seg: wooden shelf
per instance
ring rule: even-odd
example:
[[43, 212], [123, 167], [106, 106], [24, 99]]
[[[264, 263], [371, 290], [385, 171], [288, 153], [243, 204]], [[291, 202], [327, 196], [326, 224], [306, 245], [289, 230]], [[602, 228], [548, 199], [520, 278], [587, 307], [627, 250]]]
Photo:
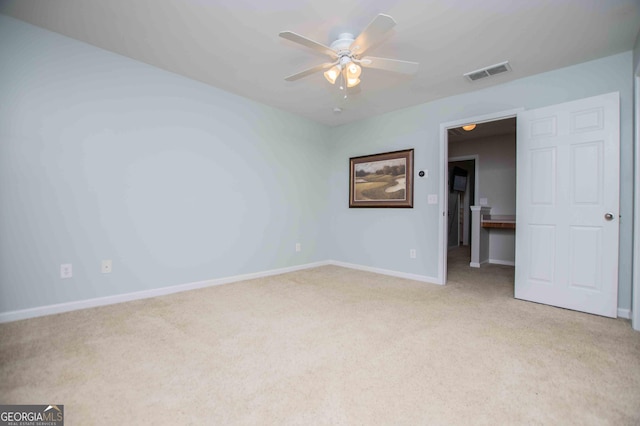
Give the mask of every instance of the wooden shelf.
[[511, 215], [483, 215], [481, 222], [481, 227], [486, 228], [512, 229], [515, 229], [516, 225], [515, 216]]
[[494, 221], [486, 222], [488, 221], [483, 221], [481, 226], [484, 228], [492, 228], [511, 229], [515, 229], [516, 224], [514, 223], [516, 222], [500, 222]]

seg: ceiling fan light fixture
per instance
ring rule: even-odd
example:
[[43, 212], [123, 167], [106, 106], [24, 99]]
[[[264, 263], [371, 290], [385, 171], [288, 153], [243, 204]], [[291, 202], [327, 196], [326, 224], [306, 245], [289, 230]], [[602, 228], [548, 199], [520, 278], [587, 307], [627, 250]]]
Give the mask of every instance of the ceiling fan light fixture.
[[382, 41], [384, 37], [396, 24], [395, 20], [390, 16], [385, 14], [378, 14], [356, 38], [350, 33], [342, 33], [328, 46], [291, 31], [281, 31], [278, 36], [299, 44], [331, 57], [331, 62], [323, 63], [284, 78], [288, 81], [295, 81], [314, 73], [322, 71], [326, 79], [334, 86], [337, 80], [339, 88], [344, 91], [348, 88], [358, 86], [363, 67], [389, 71], [406, 74], [413, 74], [417, 71], [418, 63], [385, 58], [361, 57], [367, 50]]
[[346, 67], [345, 71], [347, 87], [349, 88], [357, 86], [360, 82], [359, 76], [360, 76], [362, 71], [360, 66], [354, 62], [350, 62]]
[[327, 80], [328, 81], [332, 84], [335, 84], [336, 80], [340, 74], [341, 70], [340, 65], [336, 65], [324, 72], [324, 75]]
[[352, 61], [348, 66], [347, 69], [347, 77], [350, 79], [357, 79], [361, 74], [361, 67]]
[[349, 88], [357, 86], [360, 82], [360, 79], [358, 78], [347, 78], [347, 87]]
[[462, 126], [462, 129], [466, 131], [471, 131], [475, 129], [476, 128], [476, 124], [470, 124]]

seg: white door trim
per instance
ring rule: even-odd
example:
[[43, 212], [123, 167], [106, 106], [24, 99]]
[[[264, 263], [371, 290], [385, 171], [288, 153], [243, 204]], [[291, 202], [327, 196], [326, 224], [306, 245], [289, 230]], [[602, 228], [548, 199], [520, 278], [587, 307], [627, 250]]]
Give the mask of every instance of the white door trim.
[[473, 155], [468, 155], [448, 158], [448, 162], [468, 161], [471, 160], [475, 161], [474, 186], [474, 190], [477, 198], [478, 197], [479, 191], [479, 157], [478, 153]]
[[[448, 130], [454, 128], [471, 123], [481, 123], [516, 117], [519, 112], [524, 111], [524, 107], [508, 110], [478, 116], [474, 116], [440, 124], [440, 173], [439, 206], [440, 210], [439, 227], [439, 237], [438, 284], [446, 284], [447, 277], [446, 274], [447, 268], [447, 236], [446, 215], [448, 207], [447, 189], [448, 173]], [[476, 193], [476, 197], [479, 197], [479, 193]]]
[[[461, 161], [474, 161], [474, 195], [477, 200], [479, 192], [479, 157], [478, 153], [473, 155], [467, 155], [447, 158], [449, 163]], [[464, 234], [464, 226], [463, 229], [463, 241], [465, 241], [465, 236], [467, 241], [465, 244], [469, 244], [468, 243], [469, 236]], [[465, 211], [465, 215], [470, 215], [470, 209], [469, 211]], [[465, 219], [465, 224], [468, 221]], [[465, 218], [468, 216], [464, 216]]]
[[634, 200], [633, 240], [632, 283], [631, 317], [633, 329], [640, 331], [640, 73], [636, 73], [634, 80], [635, 91], [634, 102], [634, 125], [635, 129], [634, 136]]

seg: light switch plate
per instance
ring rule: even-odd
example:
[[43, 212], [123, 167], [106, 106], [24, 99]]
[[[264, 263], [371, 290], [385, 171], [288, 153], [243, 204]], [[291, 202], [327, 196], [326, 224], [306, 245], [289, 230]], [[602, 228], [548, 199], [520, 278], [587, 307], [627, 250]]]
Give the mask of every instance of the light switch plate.
[[438, 204], [438, 195], [436, 194], [429, 194], [428, 197], [428, 204]]

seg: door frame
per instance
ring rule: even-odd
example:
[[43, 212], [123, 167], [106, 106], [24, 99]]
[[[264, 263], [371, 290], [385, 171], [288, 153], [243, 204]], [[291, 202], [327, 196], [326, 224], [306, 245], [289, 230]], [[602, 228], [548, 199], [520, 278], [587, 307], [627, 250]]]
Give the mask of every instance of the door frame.
[[633, 248], [632, 271], [632, 286], [631, 317], [633, 329], [640, 331], [640, 70], [639, 68], [634, 76], [635, 89], [634, 92], [634, 129], [634, 165], [633, 169], [634, 173], [634, 202], [633, 225]]
[[[446, 217], [448, 209], [448, 130], [468, 124], [473, 123], [477, 124], [482, 123], [517, 117], [518, 113], [525, 110], [522, 106], [519, 108], [511, 109], [478, 116], [472, 116], [440, 124], [440, 180], [441, 184], [439, 190], [440, 209], [439, 226], [439, 237], [438, 272], [437, 283], [443, 285], [447, 283], [447, 255], [448, 249], [447, 222]], [[476, 192], [476, 199], [480, 198], [479, 192]], [[517, 139], [516, 141], [516, 152], [517, 150]], [[476, 180], [476, 185], [478, 184], [478, 180]]]
[[476, 200], [478, 198], [477, 194], [479, 194], [479, 154], [474, 154], [472, 155], [465, 155], [456, 157], [452, 157], [448, 158], [447, 168], [451, 162], [466, 161], [474, 161], [474, 196]]

